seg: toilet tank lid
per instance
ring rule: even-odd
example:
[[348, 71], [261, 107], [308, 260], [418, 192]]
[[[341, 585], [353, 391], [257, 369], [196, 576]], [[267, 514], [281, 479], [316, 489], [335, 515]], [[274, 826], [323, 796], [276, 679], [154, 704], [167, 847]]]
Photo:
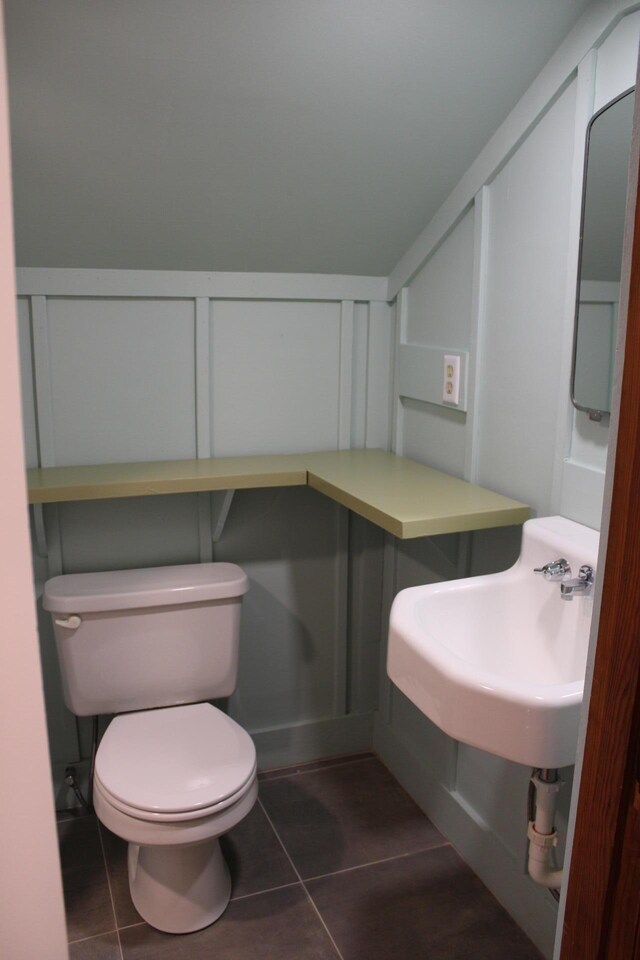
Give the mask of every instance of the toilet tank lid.
[[43, 605], [46, 610], [56, 613], [73, 613], [98, 612], [184, 604], [240, 597], [248, 590], [248, 579], [241, 567], [230, 563], [216, 562], [107, 572], [73, 574], [54, 577], [44, 584]]

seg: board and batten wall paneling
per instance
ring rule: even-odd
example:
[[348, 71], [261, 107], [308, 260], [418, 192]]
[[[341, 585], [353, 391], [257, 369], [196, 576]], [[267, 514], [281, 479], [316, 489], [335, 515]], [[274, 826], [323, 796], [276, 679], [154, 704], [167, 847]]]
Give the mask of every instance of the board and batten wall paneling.
[[498, 491], [520, 497], [542, 515], [549, 512], [554, 464], [558, 393], [562, 356], [574, 137], [575, 82], [561, 95], [491, 185], [491, 219], [478, 449], [478, 482]]
[[53, 404], [56, 459], [58, 464], [74, 464], [191, 458], [196, 455], [195, 432], [194, 302], [189, 300], [62, 299], [48, 298], [51, 391]]
[[[604, 485], [604, 466], [606, 458], [609, 429], [609, 418], [605, 417], [598, 423], [590, 422], [587, 413], [570, 408], [569, 413], [569, 426], [563, 451], [564, 462], [556, 483], [558, 490], [557, 499], [561, 514], [595, 527], [600, 523]], [[581, 163], [588, 122], [594, 113], [635, 84], [637, 57], [640, 38], [640, 11], [635, 11], [619, 22], [597, 51], [595, 68], [590, 87], [583, 95], [584, 104], [577, 119], [579, 140], [576, 163]], [[571, 304], [575, 298], [575, 286], [571, 293]]]
[[[457, 476], [463, 476], [465, 464], [467, 412], [442, 404], [442, 363], [429, 367], [430, 382], [425, 385], [425, 395], [433, 396], [437, 402], [424, 402], [422, 393], [414, 390], [409, 393], [410, 384], [401, 367], [405, 352], [415, 352], [414, 345], [424, 348], [439, 348], [435, 353], [445, 352], [460, 353], [465, 361], [471, 338], [473, 263], [474, 251], [474, 212], [472, 208], [448, 236], [406, 289], [406, 320], [398, 345], [396, 361], [399, 365], [395, 403], [402, 405], [401, 424], [402, 454]], [[466, 362], [462, 368], [466, 374]]]
[[212, 385], [211, 449], [214, 456], [301, 452], [311, 449], [337, 449], [338, 435], [341, 332], [341, 304], [291, 301], [235, 301], [212, 301], [211, 313], [212, 333], [211, 377]]
[[[249, 299], [258, 287], [246, 277], [247, 299], [223, 300], [185, 296], [182, 274], [152, 277], [160, 295], [144, 295], [146, 277], [134, 277], [140, 288], [132, 297], [129, 271], [80, 271], [75, 296], [72, 271], [22, 271], [27, 281], [19, 302], [25, 441], [32, 465], [200, 457], [387, 444], [392, 334], [391, 312], [387, 303], [341, 300], [345, 278], [325, 282], [326, 300], [295, 299], [306, 290], [299, 278], [282, 301]], [[380, 632], [379, 610], [363, 604], [362, 596], [379, 594], [381, 542], [360, 530], [363, 547], [350, 562], [348, 512], [307, 488], [236, 492], [219, 544], [210, 542], [216, 507], [207, 493], [45, 506], [45, 533], [34, 544], [37, 592], [52, 573], [124, 568], [226, 559], [245, 566], [252, 583], [243, 610], [240, 685], [228, 708], [256, 737], [262, 765], [274, 765], [367, 747], [378, 687], [373, 683]], [[75, 720], [63, 704], [50, 618], [40, 607], [40, 628], [52, 758], [59, 804], [70, 800], [61, 783], [65, 765], [75, 763], [82, 779], [87, 773], [88, 722]], [[360, 588], [359, 602], [350, 601], [349, 583], [352, 576]], [[87, 273], [92, 274], [97, 295], [92, 295]]]
[[[465, 471], [472, 479], [530, 502], [540, 514], [555, 509], [582, 522], [597, 522], [601, 493], [601, 435], [595, 436], [572, 414], [568, 396], [584, 138], [595, 95], [606, 101], [633, 83], [638, 45], [637, 13], [617, 22], [626, 5], [613, 5], [593, 32], [594, 50], [577, 35], [554, 58], [397, 268], [390, 282], [399, 292], [400, 341], [407, 340], [410, 311], [425, 312], [429, 293], [412, 301], [412, 292], [429, 283], [435, 302], [442, 295], [437, 283], [448, 266], [432, 269], [441, 250], [450, 258], [449, 271], [454, 273], [454, 240], [474, 190], [474, 278], [468, 347], [472, 380], [470, 416], [458, 425], [466, 437]], [[549, 894], [529, 881], [524, 872], [527, 771], [468, 747], [455, 746], [396, 691], [386, 689], [384, 680], [373, 742], [396, 774], [548, 957], [552, 954], [558, 911]], [[383, 594], [388, 602], [396, 589], [435, 579], [451, 579], [465, 569], [474, 576], [507, 568], [519, 556], [519, 529], [475, 533], [465, 559], [463, 542], [435, 553], [402, 544], [386, 553]], [[395, 382], [395, 443], [407, 454], [436, 457], [438, 445], [455, 454], [456, 444], [445, 439], [427, 449], [424, 412], [416, 402], [400, 404]], [[568, 770], [557, 821], [565, 839], [572, 770]], [[460, 292], [451, 285], [443, 293], [443, 307], [452, 306]], [[425, 320], [425, 342], [440, 345]], [[580, 55], [567, 61], [574, 40]], [[412, 340], [423, 336], [412, 320]]]
[[406, 342], [433, 346], [437, 345], [455, 350], [465, 351], [469, 349], [474, 241], [474, 212], [472, 206], [408, 286], [409, 295], [407, 317]]
[[38, 454], [38, 435], [36, 417], [36, 410], [32, 347], [31, 342], [31, 314], [29, 297], [19, 297], [17, 301], [17, 312], [20, 358], [21, 392], [25, 453], [27, 468], [37, 467], [39, 463]]
[[237, 720], [251, 732], [345, 714], [345, 604], [346, 578], [341, 577], [345, 553], [344, 512], [339, 506], [311, 490], [302, 488], [237, 491], [227, 522], [223, 539], [216, 546], [215, 559], [241, 563], [250, 578], [250, 589], [243, 602], [239, 684], [231, 702], [231, 712]]
[[[574, 82], [562, 93], [509, 158], [493, 181], [484, 187], [473, 206], [435, 246], [433, 255], [402, 292], [400, 344], [419, 339], [420, 343], [469, 351], [475, 382], [469, 394], [471, 416], [447, 410], [448, 418], [434, 405], [400, 398], [398, 377], [395, 386], [397, 441], [404, 453], [451, 472], [476, 471], [477, 482], [530, 502], [539, 513], [550, 511], [564, 337], [576, 103]], [[532, 884], [523, 872], [526, 825], [527, 772], [520, 767], [455, 744], [425, 718], [397, 690], [385, 690], [384, 678], [381, 687], [383, 709], [376, 723], [374, 743], [392, 768], [548, 957], [553, 949], [556, 909], [549, 894]], [[411, 585], [506, 568], [519, 554], [518, 529], [493, 538], [493, 531], [470, 538], [439, 538], [415, 545], [398, 544], [386, 576], [394, 576], [391, 593]], [[447, 316], [451, 317], [451, 340], [447, 339]]]

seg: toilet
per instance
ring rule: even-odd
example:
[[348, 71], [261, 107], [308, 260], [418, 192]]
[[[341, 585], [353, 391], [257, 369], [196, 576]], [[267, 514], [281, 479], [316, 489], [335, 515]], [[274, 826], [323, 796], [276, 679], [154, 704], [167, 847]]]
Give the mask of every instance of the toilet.
[[229, 696], [236, 688], [241, 604], [248, 587], [246, 573], [231, 563], [206, 563], [122, 571], [66, 575], [52, 578], [44, 586], [43, 606], [52, 614], [66, 704], [75, 715], [116, 714], [102, 738], [95, 758], [94, 803], [97, 816], [108, 829], [128, 842], [128, 871], [131, 895], [136, 909], [149, 924], [168, 933], [190, 933], [211, 924], [224, 912], [230, 897], [230, 876], [217, 839], [247, 816], [257, 797], [256, 750], [250, 737], [236, 722], [207, 701]]

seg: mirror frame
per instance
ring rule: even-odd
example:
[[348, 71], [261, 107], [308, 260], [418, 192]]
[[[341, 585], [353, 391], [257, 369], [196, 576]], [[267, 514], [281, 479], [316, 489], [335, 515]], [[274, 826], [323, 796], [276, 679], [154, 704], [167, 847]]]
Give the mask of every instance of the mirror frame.
[[[587, 182], [589, 151], [590, 141], [593, 124], [601, 115], [618, 102], [637, 90], [634, 84], [608, 102], [591, 117], [587, 127], [585, 143], [581, 203], [579, 243], [574, 318], [572, 354], [570, 385], [570, 398], [574, 408], [588, 414], [590, 420], [601, 421], [603, 417], [610, 416], [611, 411], [588, 407], [577, 402], [574, 395], [578, 337], [578, 319], [580, 304], [580, 294], [583, 251], [584, 229], [586, 206]], [[628, 191], [628, 177], [627, 179], [627, 193]]]

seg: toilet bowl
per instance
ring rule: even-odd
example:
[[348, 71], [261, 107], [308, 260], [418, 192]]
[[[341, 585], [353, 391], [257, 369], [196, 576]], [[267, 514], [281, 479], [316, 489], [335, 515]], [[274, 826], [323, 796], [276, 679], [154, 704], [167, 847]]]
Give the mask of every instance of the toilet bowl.
[[94, 802], [97, 815], [107, 828], [129, 842], [128, 867], [131, 898], [140, 915], [155, 928], [172, 933], [194, 932], [217, 920], [228, 904], [231, 886], [229, 874], [220, 850], [219, 837], [233, 828], [249, 812], [257, 797], [256, 752], [250, 737], [233, 720], [207, 702], [116, 716], [106, 731], [95, 758]]
[[237, 679], [240, 603], [248, 585], [246, 574], [233, 563], [206, 564], [59, 576], [45, 583], [43, 605], [52, 614], [66, 704], [77, 716], [116, 713], [97, 749], [94, 776], [94, 803], [97, 816], [106, 827], [129, 843], [128, 868], [131, 896], [140, 916], [157, 929], [174, 934], [194, 932], [217, 920], [228, 904], [231, 886], [218, 838], [233, 828], [250, 811], [257, 798], [256, 750], [250, 736], [232, 719], [206, 701], [232, 695]]

